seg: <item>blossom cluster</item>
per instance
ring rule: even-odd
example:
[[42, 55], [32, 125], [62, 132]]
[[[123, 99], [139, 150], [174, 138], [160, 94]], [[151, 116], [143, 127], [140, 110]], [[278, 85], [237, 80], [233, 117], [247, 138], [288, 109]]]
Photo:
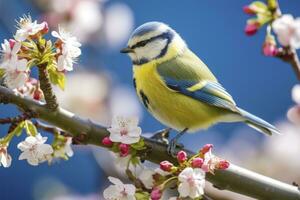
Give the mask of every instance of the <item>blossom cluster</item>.
[[128, 118], [121, 116], [117, 116], [113, 118], [111, 126], [108, 130], [110, 133], [110, 135], [102, 139], [102, 144], [108, 148], [122, 158], [129, 158], [128, 161], [135, 165], [139, 164], [139, 160], [137, 156], [138, 151], [144, 150], [146, 148], [144, 142], [144, 141], [141, 137], [142, 130], [138, 125], [138, 119], [134, 117]]
[[[64, 72], [73, 70], [73, 65], [77, 58], [81, 53], [79, 47], [82, 45], [77, 41], [78, 40], [60, 26], [58, 32], [52, 30], [52, 36], [56, 38], [55, 46], [53, 46], [51, 40], [44, 39], [45, 34], [49, 32], [48, 24], [46, 22], [38, 23], [37, 21], [33, 21], [30, 16], [25, 16], [19, 19], [17, 31], [12, 39], [5, 39], [1, 46], [0, 76], [4, 78], [4, 83], [7, 87], [16, 91], [21, 90], [31, 84], [30, 72], [32, 67], [36, 66], [38, 67], [45, 66], [49, 74], [51, 82], [63, 88], [64, 84]], [[41, 92], [37, 87], [34, 91], [39, 91], [31, 95], [34, 99], [41, 100], [36, 98], [42, 97]]]
[[162, 161], [159, 168], [153, 170], [145, 168], [137, 177], [132, 177], [132, 173], [129, 173], [129, 177], [134, 180], [135, 185], [131, 184], [124, 184], [118, 179], [111, 177], [108, 179], [114, 184], [105, 189], [103, 195], [105, 199], [110, 200], [132, 200], [147, 199], [156, 200], [165, 199], [164, 195], [164, 191], [173, 188], [177, 188], [178, 196], [170, 197], [169, 200], [178, 200], [187, 198], [194, 199], [200, 199], [204, 193], [205, 181], [205, 176], [206, 172], [213, 173], [217, 169], [227, 169], [229, 166], [229, 162], [213, 155], [211, 151], [213, 146], [210, 144], [206, 144], [197, 154], [189, 158], [185, 151], [178, 151], [177, 156], [178, 166], [168, 161]]
[[19, 160], [27, 160], [28, 164], [33, 165], [31, 166], [36, 166], [46, 161], [50, 163], [57, 158], [62, 158], [67, 159], [73, 155], [73, 151], [71, 147], [72, 139], [71, 137], [66, 137], [59, 135], [55, 136], [52, 144], [46, 144], [48, 137], [42, 137], [40, 133], [38, 133], [35, 127], [31, 121], [27, 120], [18, 124], [16, 128], [5, 137], [0, 139], [0, 166], [7, 167], [11, 165], [12, 158], [7, 150], [9, 143], [13, 136], [22, 134], [22, 129], [26, 129], [27, 136], [24, 141], [21, 141], [16, 147], [22, 152], [19, 157]]
[[[295, 18], [289, 14], [285, 14], [281, 15], [280, 11], [278, 8], [278, 4], [276, 0], [269, 0], [267, 5], [266, 3], [260, 1], [256, 1], [248, 5], [243, 8], [244, 12], [254, 17], [249, 19], [245, 28], [245, 33], [250, 36], [255, 34], [260, 28], [267, 24], [267, 31], [264, 43], [262, 49], [264, 56], [277, 56], [280, 50], [276, 43], [276, 39], [277, 38], [278, 41], [283, 48], [291, 47], [292, 49], [296, 49], [300, 48], [300, 18]], [[275, 33], [277, 37], [275, 39], [274, 35], [271, 33]]]

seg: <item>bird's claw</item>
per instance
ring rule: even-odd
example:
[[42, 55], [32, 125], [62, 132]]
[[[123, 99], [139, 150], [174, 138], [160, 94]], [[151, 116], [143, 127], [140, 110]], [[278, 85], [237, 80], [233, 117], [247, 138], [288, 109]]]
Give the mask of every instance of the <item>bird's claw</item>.
[[171, 140], [167, 148], [167, 150], [168, 154], [172, 156], [172, 157], [176, 157], [177, 155], [177, 148], [181, 148], [180, 149], [184, 148], [184, 145], [181, 143], [177, 143], [177, 141], [173, 139], [174, 140]]

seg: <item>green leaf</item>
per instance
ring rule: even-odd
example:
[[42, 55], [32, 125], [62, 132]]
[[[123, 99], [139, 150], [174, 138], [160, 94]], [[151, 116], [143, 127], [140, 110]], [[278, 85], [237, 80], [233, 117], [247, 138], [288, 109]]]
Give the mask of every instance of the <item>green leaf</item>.
[[140, 161], [139, 157], [135, 156], [133, 156], [130, 160], [131, 164], [135, 166], [140, 165]]
[[111, 151], [115, 152], [115, 153], [119, 152], [119, 143], [114, 143], [112, 147], [111, 146]]
[[20, 136], [22, 132], [22, 128], [23, 129], [25, 125], [24, 121], [23, 121], [19, 123], [15, 129], [11, 132], [12, 134], [13, 135]]
[[5, 69], [1, 68], [0, 69], [0, 78], [2, 78], [3, 77], [5, 73]]
[[24, 125], [27, 135], [31, 135], [34, 136], [38, 134], [38, 132], [36, 127], [30, 120], [26, 120], [24, 121], [25, 127]]
[[150, 194], [147, 192], [136, 192], [135, 194], [135, 198], [138, 200], [149, 200], [150, 198]]
[[62, 72], [57, 71], [55, 67], [55, 66], [52, 65], [48, 67], [48, 71], [50, 80], [51, 83], [60, 87], [60, 89], [64, 90], [65, 86], [65, 74]]
[[131, 144], [131, 147], [137, 150], [142, 150], [146, 148], [145, 144], [143, 139], [141, 138], [137, 143]]
[[278, 5], [278, 4], [277, 0], [268, 0], [267, 3], [268, 1], [268, 5], [271, 10], [273, 10], [277, 9]]
[[62, 90], [66, 89], [65, 88], [65, 74], [62, 72], [58, 72], [58, 85], [61, 89]]
[[268, 7], [264, 2], [258, 1], [254, 1], [254, 2], [249, 5], [253, 7], [254, 7], [256, 12], [258, 13], [262, 13], [268, 11]]

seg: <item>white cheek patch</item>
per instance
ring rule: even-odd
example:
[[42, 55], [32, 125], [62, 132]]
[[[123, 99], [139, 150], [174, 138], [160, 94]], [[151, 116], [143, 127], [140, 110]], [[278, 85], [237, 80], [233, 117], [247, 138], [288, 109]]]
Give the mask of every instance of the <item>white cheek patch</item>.
[[166, 39], [158, 39], [151, 42], [150, 42], [144, 46], [143, 47], [139, 47], [134, 50], [135, 52], [135, 54], [138, 60], [143, 59], [151, 60], [157, 57], [161, 54], [162, 51], [167, 45], [168, 40]]

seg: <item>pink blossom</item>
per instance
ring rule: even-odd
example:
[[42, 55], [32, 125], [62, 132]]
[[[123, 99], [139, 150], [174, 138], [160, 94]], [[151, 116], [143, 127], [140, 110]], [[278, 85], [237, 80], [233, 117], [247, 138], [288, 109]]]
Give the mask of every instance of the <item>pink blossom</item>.
[[173, 164], [168, 161], [164, 161], [160, 162], [160, 168], [164, 171], [170, 172], [173, 166]]
[[151, 200], [160, 200], [160, 199], [162, 195], [162, 191], [158, 188], [154, 188], [151, 192]]
[[193, 159], [191, 164], [193, 168], [201, 168], [203, 164], [203, 162], [204, 162], [202, 158], [195, 158]]
[[120, 154], [121, 157], [125, 157], [129, 154], [130, 148], [131, 147], [127, 144], [122, 144], [122, 142], [119, 146]]
[[263, 49], [263, 53], [265, 56], [269, 56], [273, 57], [277, 55], [278, 51], [279, 50], [275, 47], [277, 46], [271, 43], [267, 42], [265, 44], [264, 42]]
[[187, 160], [187, 153], [184, 151], [179, 151], [177, 154], [177, 159], [179, 163], [183, 163], [184, 162]]
[[109, 137], [104, 137], [102, 140], [102, 144], [105, 146], [110, 147], [114, 144], [113, 143], [110, 139]]
[[208, 152], [213, 148], [213, 144], [208, 144], [204, 145], [200, 151], [202, 154], [206, 154]]
[[252, 9], [254, 8], [248, 5], [244, 6], [243, 9], [244, 13], [252, 15], [256, 13], [254, 9]]
[[223, 170], [228, 168], [230, 164], [228, 161], [224, 160], [220, 160], [217, 166], [218, 169], [222, 169]]
[[260, 26], [261, 25], [257, 22], [250, 22], [249, 24], [248, 22], [244, 30], [247, 35], [250, 36], [254, 35], [258, 30]]

